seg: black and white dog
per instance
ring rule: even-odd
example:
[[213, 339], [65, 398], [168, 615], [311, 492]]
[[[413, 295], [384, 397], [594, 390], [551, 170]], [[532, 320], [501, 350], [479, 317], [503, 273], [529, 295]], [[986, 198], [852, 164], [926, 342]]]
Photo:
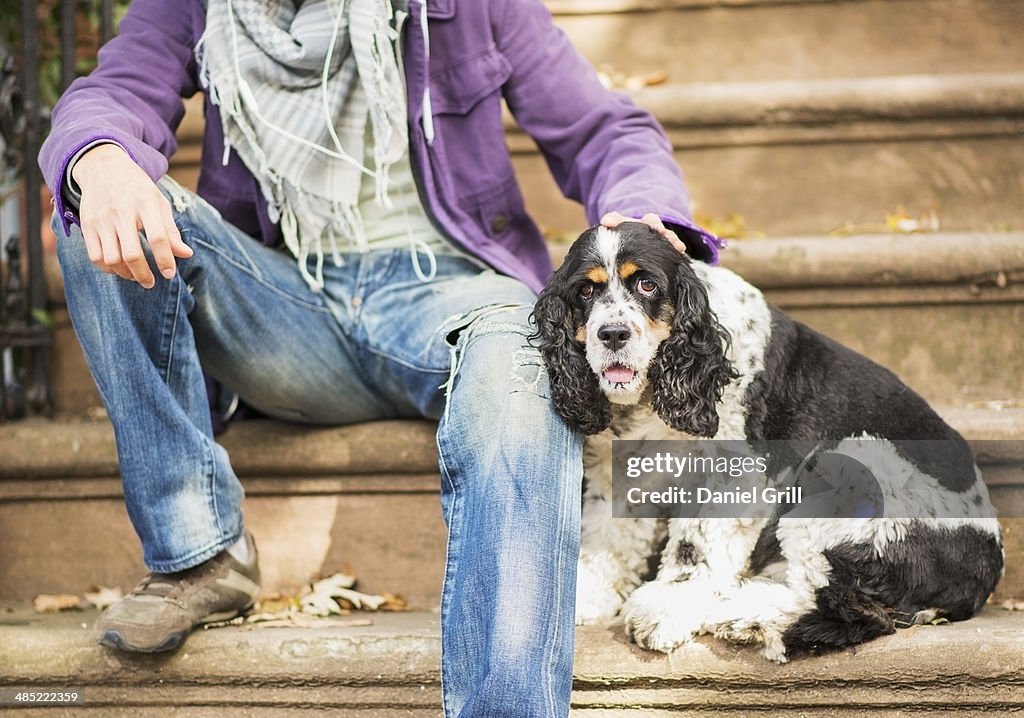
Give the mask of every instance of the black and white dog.
[[[615, 229], [591, 228], [578, 239], [536, 304], [537, 340], [549, 370], [554, 406], [570, 425], [587, 435], [582, 540], [578, 582], [577, 623], [594, 622], [622, 613], [627, 634], [642, 647], [668, 652], [704, 632], [734, 641], [759, 643], [766, 658], [783, 663], [791, 653], [852, 645], [934, 618], [968, 619], [980, 609], [1002, 575], [1003, 557], [1000, 531], [984, 484], [963, 439], [893, 373], [784, 315], [749, 284], [729, 270], [688, 260], [644, 224], [629, 222]], [[611, 510], [611, 440], [699, 438], [826, 441], [869, 466], [876, 477], [915, 487], [915, 495], [902, 498], [925, 507], [926, 518], [812, 518], [615, 519]], [[938, 458], [914, 449], [914, 439], [940, 440], [955, 449]], [[652, 581], [649, 566], [659, 566]]]

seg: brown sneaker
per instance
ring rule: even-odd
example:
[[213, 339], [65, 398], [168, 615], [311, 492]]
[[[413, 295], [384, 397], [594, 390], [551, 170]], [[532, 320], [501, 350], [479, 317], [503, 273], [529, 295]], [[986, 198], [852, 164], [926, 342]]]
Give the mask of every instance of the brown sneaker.
[[252, 607], [260, 593], [260, 575], [255, 544], [251, 535], [246, 533], [250, 561], [244, 564], [238, 561], [226, 550], [196, 567], [172, 574], [149, 573], [132, 592], [108, 608], [98, 619], [94, 628], [94, 634], [101, 645], [126, 651], [150, 653], [175, 650], [181, 646], [190, 632], [198, 625], [232, 618]]

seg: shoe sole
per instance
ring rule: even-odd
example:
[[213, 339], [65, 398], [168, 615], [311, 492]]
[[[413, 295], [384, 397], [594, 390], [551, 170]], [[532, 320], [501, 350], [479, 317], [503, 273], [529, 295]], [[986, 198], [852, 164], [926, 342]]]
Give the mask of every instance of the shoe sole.
[[[110, 628], [106, 630], [98, 642], [102, 646], [126, 652], [137, 653], [159, 653], [173, 651], [179, 648], [184, 642], [191, 630], [173, 633], [168, 635], [163, 642], [155, 646], [141, 646], [130, 644], [118, 630]], [[255, 604], [251, 604], [241, 609], [210, 614], [200, 620], [197, 626], [231, 619], [243, 614], [251, 609]]]
[[114, 629], [108, 629], [98, 641], [100, 645], [125, 652], [138, 653], [158, 653], [176, 650], [183, 644], [188, 632], [180, 632], [171, 634], [160, 644], [156, 646], [137, 646], [126, 641], [122, 634]]

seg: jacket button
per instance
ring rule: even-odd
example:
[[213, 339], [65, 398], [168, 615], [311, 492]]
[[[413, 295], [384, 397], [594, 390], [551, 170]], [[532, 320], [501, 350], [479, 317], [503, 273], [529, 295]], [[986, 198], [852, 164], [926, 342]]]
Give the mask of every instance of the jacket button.
[[496, 234], [503, 232], [509, 225], [509, 217], [505, 214], [498, 214], [492, 218], [491, 227], [492, 232]]

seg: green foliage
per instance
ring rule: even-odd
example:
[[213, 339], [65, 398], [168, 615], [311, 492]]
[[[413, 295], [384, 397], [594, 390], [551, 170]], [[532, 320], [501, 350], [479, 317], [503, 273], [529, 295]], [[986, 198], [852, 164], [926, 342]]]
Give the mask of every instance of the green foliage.
[[[59, 96], [61, 89], [61, 0], [38, 0], [27, 4], [35, 6], [39, 29], [38, 47], [39, 55], [39, 78], [41, 99], [44, 107], [51, 107]], [[87, 74], [95, 66], [100, 34], [101, 18], [100, 2], [92, 0], [76, 0], [75, 5], [75, 76]], [[21, 34], [23, 0], [0, 0], [0, 42], [12, 49], [20, 59], [23, 46]], [[115, 0], [113, 8], [114, 27], [116, 28], [128, 7], [130, 0]]]

